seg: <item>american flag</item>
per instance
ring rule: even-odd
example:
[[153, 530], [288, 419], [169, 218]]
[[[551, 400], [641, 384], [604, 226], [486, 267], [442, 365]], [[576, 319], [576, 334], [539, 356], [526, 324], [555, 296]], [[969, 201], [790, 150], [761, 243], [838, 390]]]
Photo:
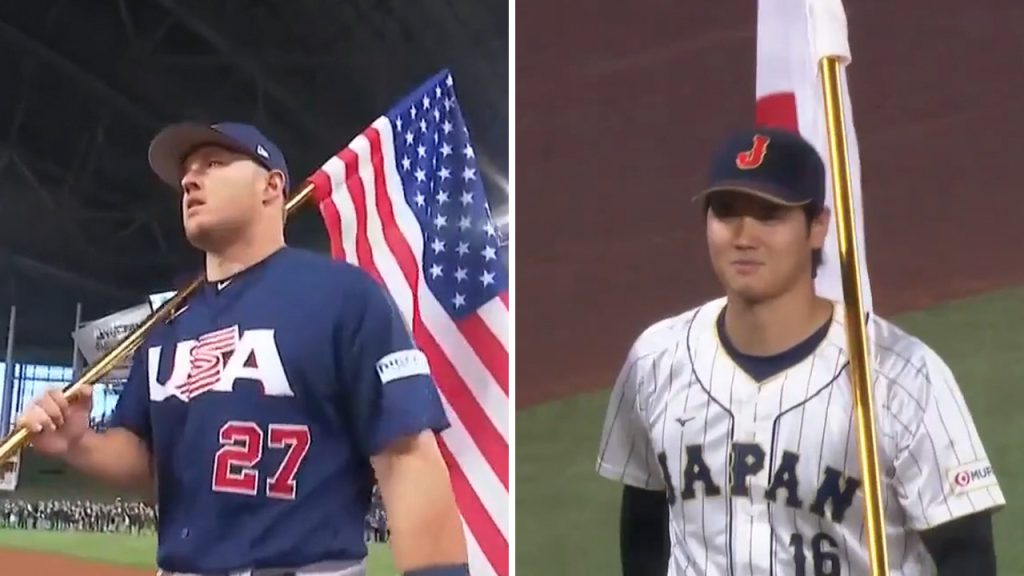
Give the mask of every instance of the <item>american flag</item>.
[[237, 346], [239, 339], [239, 327], [235, 325], [230, 327], [211, 332], [200, 336], [190, 353], [190, 368], [186, 379], [179, 387], [183, 394], [188, 400], [214, 387], [221, 377], [226, 354], [230, 354]]
[[333, 256], [362, 267], [383, 284], [397, 305], [418, 346], [426, 353], [452, 426], [438, 437], [465, 525], [472, 575], [508, 575], [509, 362], [508, 325], [509, 292], [508, 271], [499, 253], [500, 238], [491, 215], [470, 135], [456, 98], [451, 75], [446, 69], [425, 82], [372, 124], [312, 176], [315, 196], [329, 235]]

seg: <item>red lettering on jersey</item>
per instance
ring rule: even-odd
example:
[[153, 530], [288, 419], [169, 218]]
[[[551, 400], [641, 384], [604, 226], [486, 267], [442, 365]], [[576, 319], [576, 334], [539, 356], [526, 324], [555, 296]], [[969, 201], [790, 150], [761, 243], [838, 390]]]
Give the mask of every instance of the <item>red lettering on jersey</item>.
[[755, 169], [761, 165], [765, 157], [767, 146], [770, 141], [769, 137], [758, 134], [753, 137], [753, 143], [752, 148], [738, 154], [736, 158], [736, 163], [737, 167], [743, 170]]
[[188, 399], [213, 387], [220, 380], [227, 357], [236, 347], [239, 340], [239, 331], [237, 325], [204, 334], [198, 338], [190, 353], [190, 365], [188, 375], [185, 380], [180, 386], [182, 393]]
[[253, 422], [229, 421], [220, 428], [219, 437], [222, 446], [216, 453], [213, 472], [212, 487], [214, 491], [225, 492], [252, 496], [257, 494], [258, 480], [258, 472], [253, 468], [262, 457], [263, 439], [263, 431]]
[[[258, 495], [259, 471], [255, 469], [263, 456], [264, 432], [256, 422], [231, 421], [221, 427], [219, 439], [222, 446], [215, 455], [212, 487], [213, 491], [253, 496]], [[267, 429], [267, 446], [271, 449], [287, 449], [276, 472], [266, 480], [266, 495], [273, 498], [293, 500], [297, 492], [296, 478], [310, 447], [312, 437], [307, 425], [270, 424]]]
[[285, 456], [275, 475], [268, 480], [267, 487], [267, 495], [274, 498], [293, 500], [296, 494], [296, 486], [295, 479], [300, 465], [308, 452], [311, 440], [308, 426], [272, 424], [269, 428], [268, 448], [288, 448]]

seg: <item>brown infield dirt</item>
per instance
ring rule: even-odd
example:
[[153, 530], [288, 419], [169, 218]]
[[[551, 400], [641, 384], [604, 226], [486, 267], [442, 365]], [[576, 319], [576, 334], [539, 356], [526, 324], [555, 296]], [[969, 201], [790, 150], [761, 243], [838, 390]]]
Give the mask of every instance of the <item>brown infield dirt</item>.
[[[553, 0], [517, 3], [516, 210], [516, 404], [519, 408], [585, 391], [609, 388], [632, 340], [651, 322], [680, 312], [718, 294], [705, 254], [702, 213], [688, 201], [702, 184], [711, 153], [725, 135], [754, 121], [756, 2], [735, 0], [710, 3], [654, 1], [626, 5], [612, 0]], [[846, 2], [853, 59], [848, 74], [862, 163], [867, 254], [876, 311], [886, 315], [1024, 282], [1024, 195], [1021, 173], [1024, 168], [1024, 59], [1024, 2], [937, 0], [925, 10], [885, 0]]]
[[146, 575], [151, 576], [155, 575], [155, 570], [150, 570], [115, 566], [56, 554], [8, 549], [0, 549], [0, 575], [5, 576], [139, 576]]

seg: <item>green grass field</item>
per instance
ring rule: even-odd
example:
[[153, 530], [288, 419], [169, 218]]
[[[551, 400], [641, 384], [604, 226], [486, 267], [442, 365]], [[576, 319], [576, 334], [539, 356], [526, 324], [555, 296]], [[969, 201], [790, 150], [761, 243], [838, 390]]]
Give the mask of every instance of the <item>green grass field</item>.
[[[155, 562], [156, 536], [138, 536], [123, 534], [108, 534], [12, 530], [0, 529], [0, 547], [23, 549], [60, 554], [113, 564], [155, 569]], [[368, 570], [369, 576], [398, 576], [386, 546], [378, 544], [371, 544]]]
[[155, 569], [154, 556], [156, 541], [155, 536], [139, 536], [124, 534], [109, 534], [0, 529], [0, 547], [23, 549], [44, 552], [48, 552], [114, 564]]
[[[608, 390], [519, 411], [516, 416], [516, 572], [533, 576], [618, 575], [617, 521], [620, 487], [595, 475], [594, 466]], [[1016, 504], [1024, 498], [1024, 454], [1019, 443], [1024, 434], [1024, 420], [1016, 416], [1024, 402], [1024, 332], [1020, 332], [1019, 319], [1024, 318], [1024, 289], [946, 304], [932, 309], [895, 318], [895, 322], [923, 339], [950, 364], [962, 387], [1009, 504], [996, 516], [997, 548], [1001, 575], [1024, 576], [1024, 548], [1016, 544], [1011, 531], [1024, 524], [1024, 511]]]

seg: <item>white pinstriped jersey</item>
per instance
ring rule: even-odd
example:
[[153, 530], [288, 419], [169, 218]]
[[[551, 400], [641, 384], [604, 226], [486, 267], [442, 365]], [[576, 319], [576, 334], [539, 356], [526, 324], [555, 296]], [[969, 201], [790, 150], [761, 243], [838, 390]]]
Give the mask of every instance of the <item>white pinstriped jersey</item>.
[[[757, 384], [722, 349], [715, 322], [725, 303], [723, 298], [651, 326], [636, 340], [618, 378], [609, 403], [597, 465], [600, 475], [637, 487], [668, 492], [672, 554], [668, 576], [841, 576], [869, 574], [862, 483], [858, 456], [853, 393], [849, 378], [843, 305], [837, 302], [828, 334], [813, 354], [777, 375]], [[959, 387], [947, 365], [924, 343], [872, 314], [870, 322], [873, 390], [890, 574], [900, 576], [930, 574], [934, 565], [917, 532], [973, 512], [1006, 504]]]

